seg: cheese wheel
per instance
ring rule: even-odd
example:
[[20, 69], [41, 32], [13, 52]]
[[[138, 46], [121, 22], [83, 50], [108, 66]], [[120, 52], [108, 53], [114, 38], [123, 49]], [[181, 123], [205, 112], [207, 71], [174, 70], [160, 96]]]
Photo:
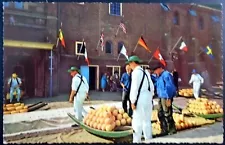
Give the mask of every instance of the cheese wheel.
[[28, 109], [28, 106], [23, 106], [24, 109]]
[[16, 107], [16, 110], [20, 110], [24, 108], [23, 106], [20, 106]]
[[7, 111], [7, 108], [5, 107], [3, 107], [3, 111]]
[[6, 104], [6, 107], [13, 107], [15, 105], [11, 104]]
[[28, 111], [28, 109], [24, 109], [19, 111], [20, 113], [24, 113]]
[[17, 107], [21, 105], [20, 103], [15, 103], [14, 106]]
[[24, 102], [23, 104], [22, 102], [20, 106], [25, 106]]
[[20, 112], [19, 111], [11, 111], [11, 114], [15, 114]]
[[9, 111], [4, 111], [3, 113], [4, 115], [11, 114], [11, 112]]
[[15, 110], [15, 107], [7, 107], [7, 110], [10, 111]]

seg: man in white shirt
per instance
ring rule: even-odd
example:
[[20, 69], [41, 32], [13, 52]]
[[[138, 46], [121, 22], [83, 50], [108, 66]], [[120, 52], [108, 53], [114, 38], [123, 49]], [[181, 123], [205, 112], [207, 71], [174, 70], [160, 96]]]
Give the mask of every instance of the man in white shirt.
[[133, 112], [132, 127], [134, 131], [133, 136], [133, 143], [141, 143], [141, 139], [142, 133], [143, 132], [146, 141], [147, 140], [152, 138], [152, 137], [151, 114], [152, 116], [152, 101], [154, 93], [154, 86], [151, 79], [149, 72], [142, 69], [139, 64], [143, 61], [136, 56], [131, 56], [126, 63], [129, 64], [130, 68], [133, 70], [131, 80], [131, 84], [130, 95], [131, 105]]
[[193, 69], [191, 78], [189, 82], [190, 86], [193, 82], [193, 92], [194, 96], [196, 99], [199, 98], [200, 90], [201, 86], [204, 82], [204, 79], [197, 73], [195, 69]]
[[79, 69], [78, 69], [75, 67], [71, 67], [68, 71], [73, 78], [72, 79], [72, 83], [71, 87], [72, 89], [70, 95], [69, 102], [71, 102], [71, 104], [74, 100], [74, 104], [75, 114], [76, 118], [80, 121], [82, 121], [82, 115], [84, 116], [88, 113], [84, 110], [83, 105], [83, 104], [85, 100], [88, 95], [89, 89], [89, 85], [85, 77], [81, 76], [79, 73]]
[[10, 89], [10, 103], [12, 102], [14, 94], [15, 91], [17, 95], [17, 102], [21, 101], [20, 100], [21, 94], [20, 86], [22, 85], [21, 79], [16, 75], [18, 74], [14, 73], [13, 72], [12, 76], [8, 81], [8, 86]]

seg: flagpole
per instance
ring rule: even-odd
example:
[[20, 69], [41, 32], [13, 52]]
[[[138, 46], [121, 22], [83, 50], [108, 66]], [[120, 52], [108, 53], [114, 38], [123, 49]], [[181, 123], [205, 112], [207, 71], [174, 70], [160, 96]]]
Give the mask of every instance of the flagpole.
[[149, 63], [150, 63], [154, 56], [154, 53], [148, 62]]
[[[138, 41], [133, 51], [134, 53], [136, 49], [139, 41], [140, 37], [139, 37]], [[141, 32], [141, 36], [142, 36], [144, 32], [145, 28], [144, 26], [142, 33]]]
[[[80, 53], [84, 43], [84, 38], [83, 38], [81, 47], [80, 48], [79, 53]], [[79, 56], [80, 56], [79, 54], [77, 60], [79, 60]]]
[[121, 54], [121, 52], [118, 56], [117, 60], [117, 62], [119, 58]]
[[100, 41], [100, 39], [97, 44], [96, 50], [98, 50], [99, 45]]
[[182, 38], [182, 36], [181, 36], [176, 43], [172, 49], [169, 53], [170, 55], [171, 53], [175, 48], [178, 44], [179, 42]]
[[133, 51], [134, 53], [136, 49], [139, 41], [139, 38], [138, 41]]
[[120, 25], [119, 25], [117, 29], [117, 31], [115, 37], [116, 37], [119, 31]]
[[201, 50], [197, 55], [198, 56], [205, 51]]

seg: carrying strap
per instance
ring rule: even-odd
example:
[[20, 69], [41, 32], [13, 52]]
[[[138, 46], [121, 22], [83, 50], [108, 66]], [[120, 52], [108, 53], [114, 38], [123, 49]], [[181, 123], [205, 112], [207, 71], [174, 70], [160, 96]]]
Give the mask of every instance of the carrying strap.
[[[18, 86], [20, 84], [18, 80], [18, 78], [15, 78], [17, 82]], [[11, 76], [10, 86], [11, 88], [12, 83], [12, 79], [13, 79]]]
[[80, 79], [81, 80], [76, 92], [74, 95], [75, 96], [76, 96], [79, 90], [82, 83], [82, 82], [85, 83], [83, 80], [82, 76], [80, 77], [78, 76]]
[[150, 87], [150, 83], [147, 75], [144, 70], [140, 69], [143, 73], [143, 75], [140, 86], [139, 87], [136, 101], [135, 101], [134, 105], [137, 106], [137, 104], [140, 94], [143, 83], [145, 75], [146, 76], [148, 81], [148, 90], [151, 91]]

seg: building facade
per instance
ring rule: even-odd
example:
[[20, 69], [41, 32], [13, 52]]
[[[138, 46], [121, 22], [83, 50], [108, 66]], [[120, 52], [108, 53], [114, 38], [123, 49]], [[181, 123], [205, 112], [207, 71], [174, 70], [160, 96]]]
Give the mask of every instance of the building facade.
[[[200, 72], [206, 68], [211, 76], [215, 76], [212, 81], [214, 83], [221, 80], [222, 74], [221, 31], [222, 27], [221, 22], [221, 11], [216, 9], [204, 6], [187, 4], [168, 4], [170, 11], [164, 10], [159, 4], [111, 3], [42, 3], [45, 10], [44, 14], [46, 21], [44, 25], [45, 29], [31, 30], [31, 28], [24, 28], [29, 35], [22, 38], [19, 34], [26, 31], [21, 29], [16, 29], [14, 25], [9, 26], [5, 24], [5, 34], [14, 36], [7, 36], [10, 38], [44, 42], [44, 38], [48, 37], [48, 42], [56, 45], [57, 35], [57, 31], [60, 27], [60, 22], [66, 45], [65, 49], [62, 46], [54, 47], [53, 68], [53, 90], [55, 94], [70, 92], [71, 78], [67, 71], [68, 67], [75, 66], [81, 68], [81, 73], [87, 75], [91, 90], [96, 90], [100, 89], [100, 80], [103, 73], [108, 72], [111, 76], [116, 70], [121, 75], [124, 71], [125, 57], [121, 55], [117, 62], [118, 56], [122, 46], [124, 45], [130, 55], [134, 53], [144, 60], [143, 66], [151, 66], [158, 61], [153, 58], [149, 64], [148, 62], [158, 47], [167, 64], [167, 68], [170, 72], [174, 67], [178, 70], [182, 80], [182, 85], [187, 85], [189, 79], [193, 68], [197, 69]], [[36, 77], [37, 81], [35, 81], [37, 86], [41, 83], [41, 78], [44, 80], [43, 84], [44, 90], [43, 95], [47, 96], [49, 92], [49, 51], [41, 50], [35, 50], [40, 53], [37, 57], [42, 60], [39, 64], [41, 68], [37, 67], [35, 72], [38, 72], [44, 76]], [[210, 44], [212, 45], [213, 53], [216, 59], [212, 60], [204, 53], [201, 53], [201, 47], [205, 47]], [[181, 35], [189, 50], [186, 54], [178, 50], [180, 43], [175, 47], [174, 46]], [[136, 43], [141, 35], [143, 37], [151, 51], [150, 53]], [[84, 39], [90, 64], [88, 68], [84, 56], [84, 50], [79, 51]], [[104, 47], [103, 51], [97, 46], [99, 41], [101, 32], [104, 34]], [[126, 34], [120, 29], [116, 35], [121, 20], [124, 24], [127, 32]], [[172, 61], [170, 53], [174, 48], [173, 52], [177, 52], [178, 59]], [[15, 31], [18, 35], [17, 37], [14, 35]], [[133, 51], [137, 44], [137, 49]], [[46, 73], [40, 72], [41, 70]]]
[[[48, 5], [45, 3], [16, 2], [5, 2], [4, 5], [4, 79], [5, 87], [4, 93], [8, 92], [8, 88], [6, 86], [7, 81], [13, 72], [16, 72], [22, 80], [23, 84], [22, 88], [25, 93], [25, 95], [30, 97], [37, 96], [45, 96], [47, 91], [46, 90], [46, 84], [48, 84], [49, 60], [48, 56], [54, 44], [49, 43], [49, 39], [54, 38], [57, 32], [56, 27], [57, 18], [53, 11], [48, 12]], [[48, 26], [52, 23], [56, 25], [51, 25], [51, 28], [55, 29], [54, 33], [50, 32]]]

